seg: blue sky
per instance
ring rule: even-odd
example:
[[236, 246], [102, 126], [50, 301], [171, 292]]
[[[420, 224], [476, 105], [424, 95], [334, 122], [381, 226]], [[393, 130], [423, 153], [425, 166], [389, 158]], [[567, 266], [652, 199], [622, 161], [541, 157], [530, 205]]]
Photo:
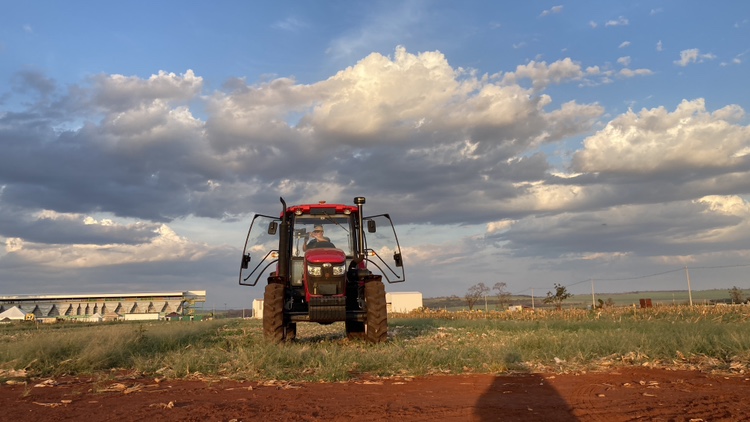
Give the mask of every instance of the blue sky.
[[290, 203], [324, 200], [349, 203], [354, 196], [366, 195], [370, 212], [389, 212], [399, 225], [409, 281], [390, 290], [421, 290], [425, 296], [462, 295], [471, 284], [505, 282], [511, 292], [548, 291], [557, 282], [586, 293], [592, 277], [603, 292], [685, 288], [682, 273], [638, 278], [686, 266], [694, 269], [693, 288], [749, 288], [745, 277], [750, 229], [750, 146], [748, 68], [750, 57], [750, 6], [741, 1], [716, 5], [699, 1], [610, 2], [457, 2], [439, 1], [369, 2], [112, 2], [0, 1], [0, 245], [0, 295], [25, 294], [207, 289], [210, 303], [246, 306], [263, 291], [236, 286], [236, 272], [247, 226], [253, 213], [277, 213], [280, 194]]

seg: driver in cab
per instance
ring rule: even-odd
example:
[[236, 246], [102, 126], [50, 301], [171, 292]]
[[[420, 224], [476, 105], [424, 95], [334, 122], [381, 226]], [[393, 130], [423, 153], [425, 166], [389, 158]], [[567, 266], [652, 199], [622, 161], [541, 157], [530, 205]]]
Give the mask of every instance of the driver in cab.
[[322, 225], [315, 225], [313, 230], [310, 236], [313, 238], [302, 247], [304, 251], [315, 248], [333, 248], [335, 247], [331, 242], [329, 238], [324, 236], [324, 230]]

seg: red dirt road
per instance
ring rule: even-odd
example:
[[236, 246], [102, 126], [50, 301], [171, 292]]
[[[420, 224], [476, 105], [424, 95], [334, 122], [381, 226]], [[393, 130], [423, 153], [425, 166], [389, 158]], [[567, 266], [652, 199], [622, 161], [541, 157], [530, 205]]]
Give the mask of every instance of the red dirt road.
[[606, 373], [566, 374], [464, 375], [362, 380], [343, 383], [306, 383], [163, 380], [126, 378], [105, 381], [83, 378], [27, 381], [27, 384], [0, 385], [0, 420], [25, 421], [96, 420], [119, 421], [366, 421], [396, 420], [401, 421], [635, 421], [731, 421], [750, 420], [750, 377], [710, 375], [698, 372], [640, 368], [618, 368]]

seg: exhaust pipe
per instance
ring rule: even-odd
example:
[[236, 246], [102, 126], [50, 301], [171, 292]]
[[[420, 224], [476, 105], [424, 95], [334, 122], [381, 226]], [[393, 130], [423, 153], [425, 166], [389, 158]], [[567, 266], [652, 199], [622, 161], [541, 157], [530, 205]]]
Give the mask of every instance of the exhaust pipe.
[[286, 212], [287, 208], [287, 204], [281, 196], [280, 201], [283, 207], [282, 212], [282, 220], [280, 226], [281, 231], [279, 241], [278, 273], [277, 276], [281, 278], [285, 282], [287, 281], [289, 274], [289, 265], [290, 235], [289, 231], [290, 225]]
[[358, 208], [358, 252], [357, 261], [360, 262], [364, 259], [364, 240], [363, 217], [363, 206], [366, 202], [365, 197], [355, 197], [353, 201]]

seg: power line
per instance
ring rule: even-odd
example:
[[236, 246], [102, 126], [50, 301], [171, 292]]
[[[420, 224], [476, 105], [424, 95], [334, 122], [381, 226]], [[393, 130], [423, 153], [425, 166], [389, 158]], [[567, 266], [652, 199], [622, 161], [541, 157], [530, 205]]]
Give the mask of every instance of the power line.
[[[565, 287], [570, 287], [595, 280], [596, 281], [624, 281], [645, 279], [672, 273], [683, 271], [686, 269], [691, 270], [699, 270], [716, 269], [733, 268], [750, 267], [750, 264], [729, 264], [731, 265], [704, 266], [689, 267], [685, 266], [674, 269], [652, 274], [642, 275], [629, 277], [611, 278], [588, 278], [583, 280], [572, 282], [562, 286]], [[544, 288], [538, 287], [527, 287], [526, 289], [511, 294], [518, 295], [534, 289], [539, 289], [544, 290]]]

